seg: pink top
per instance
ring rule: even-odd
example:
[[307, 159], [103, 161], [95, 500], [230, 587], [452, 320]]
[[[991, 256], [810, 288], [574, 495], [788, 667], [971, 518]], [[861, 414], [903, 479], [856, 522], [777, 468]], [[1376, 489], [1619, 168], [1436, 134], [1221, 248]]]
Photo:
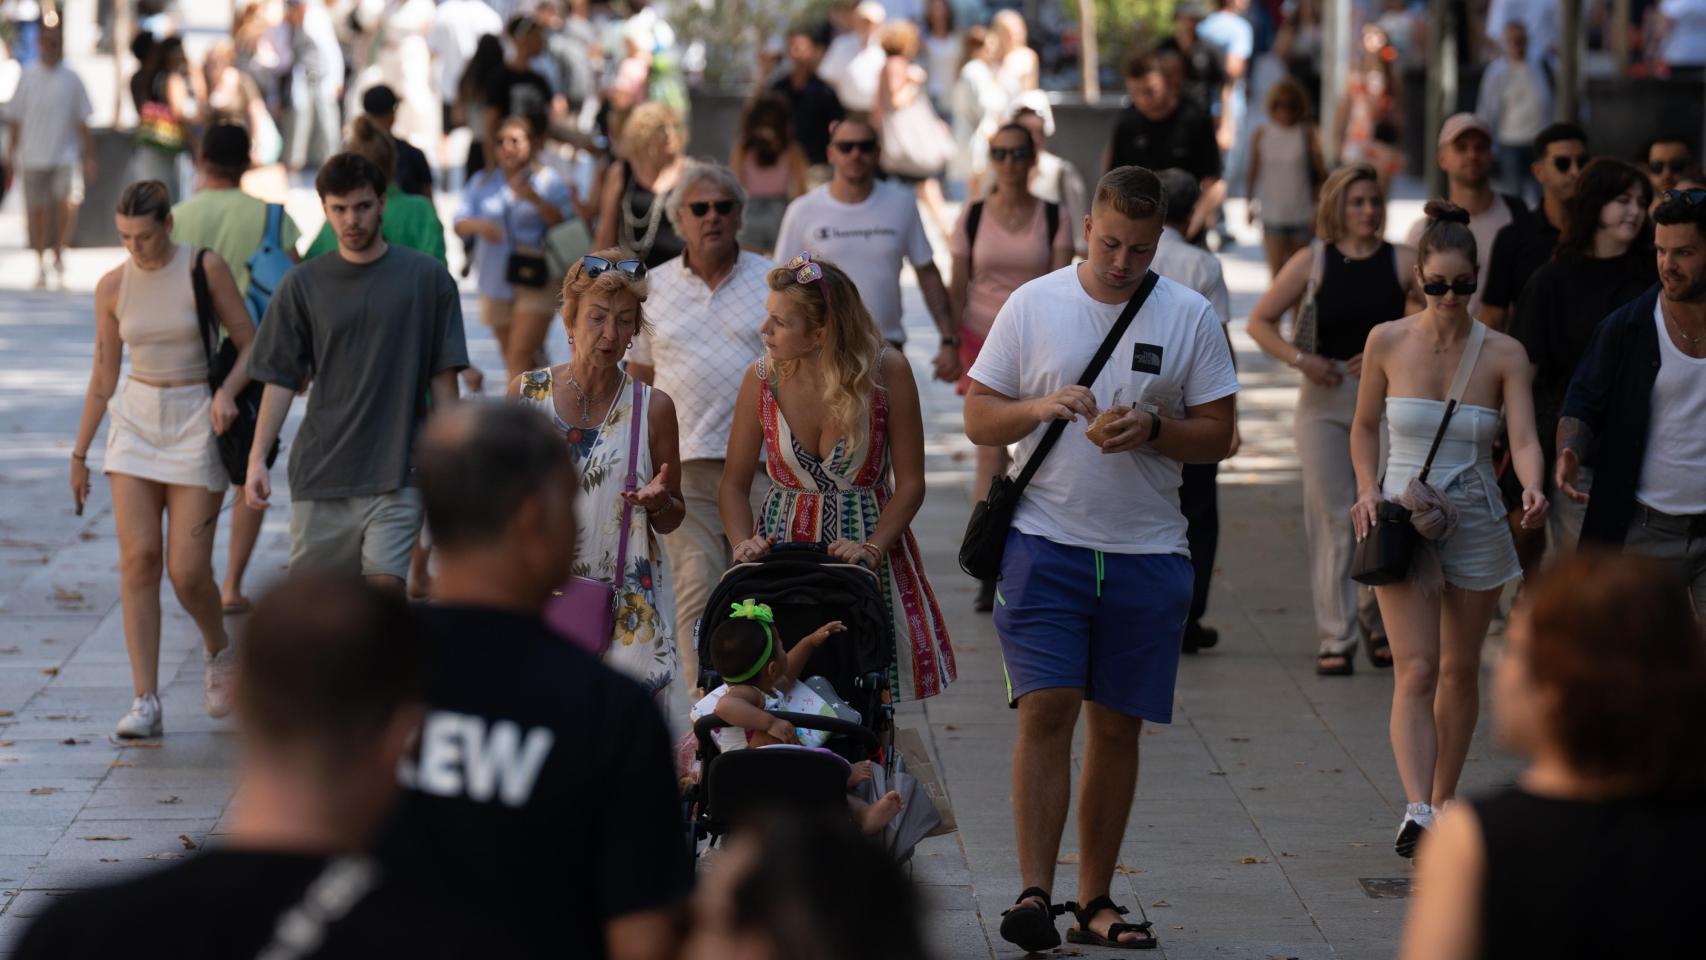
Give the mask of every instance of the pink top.
[[742, 153], [743, 166], [739, 174], [742, 185], [751, 198], [787, 198], [790, 172], [786, 154], [778, 158], [776, 163], [767, 167], [758, 164], [754, 151], [747, 150]]
[[950, 251], [956, 257], [971, 255], [972, 267], [962, 324], [966, 331], [980, 336], [987, 333], [1000, 309], [1013, 291], [1023, 284], [1049, 272], [1054, 248], [1071, 249], [1068, 218], [1062, 208], [1058, 232], [1052, 242], [1047, 238], [1046, 203], [1037, 201], [1031, 223], [1020, 233], [1009, 233], [986, 205], [980, 220], [975, 252], [970, 249], [967, 228], [967, 218], [971, 205], [967, 204], [955, 226], [950, 242]]

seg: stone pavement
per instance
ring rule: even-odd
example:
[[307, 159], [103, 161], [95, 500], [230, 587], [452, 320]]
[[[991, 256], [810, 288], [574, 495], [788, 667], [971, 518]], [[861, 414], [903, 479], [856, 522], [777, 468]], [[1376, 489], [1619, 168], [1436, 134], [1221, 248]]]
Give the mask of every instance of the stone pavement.
[[[1241, 369], [1243, 450], [1221, 473], [1222, 544], [1209, 621], [1223, 632], [1221, 646], [1182, 664], [1175, 724], [1148, 729], [1141, 780], [1114, 890], [1116, 900], [1148, 914], [1169, 957], [1378, 957], [1391, 955], [1401, 928], [1402, 901], [1372, 898], [1364, 883], [1409, 875], [1389, 846], [1402, 804], [1385, 732], [1391, 678], [1366, 668], [1348, 680], [1315, 677], [1295, 464], [1288, 428], [1295, 376], [1261, 358], [1235, 323]], [[28, 292], [34, 258], [10, 246], [0, 250], [0, 580], [0, 956], [54, 896], [182, 859], [217, 835], [228, 803], [233, 744], [228, 725], [202, 714], [198, 638], [166, 587], [162, 667], [167, 737], [153, 744], [120, 748], [108, 735], [131, 695], [118, 606], [116, 552], [107, 487], [98, 480], [86, 516], [72, 516], [66, 468], [90, 364], [92, 285], [123, 253], [114, 249], [71, 251], [70, 292]], [[928, 900], [931, 935], [943, 958], [1017, 957], [996, 933], [1000, 914], [1020, 888], [1013, 851], [1009, 782], [1014, 716], [1005, 706], [998, 645], [987, 618], [970, 612], [973, 584], [956, 570], [954, 556], [969, 504], [970, 453], [951, 388], [934, 383], [923, 388], [930, 495], [914, 526], [951, 628], [962, 678], [944, 696], [900, 709], [901, 723], [924, 734], [956, 808], [960, 832], [924, 843], [911, 867]], [[283, 573], [286, 512], [272, 512], [247, 585], [254, 594]], [[1243, 246], [1226, 259], [1237, 314], [1246, 312], [1267, 281], [1255, 249]], [[1477, 739], [1464, 780], [1469, 790], [1510, 779], [1516, 767]], [[1075, 831], [1068, 827], [1056, 899], [1075, 896]], [[920, 370], [933, 344], [916, 291], [908, 291]], [[475, 362], [501, 371], [489, 334], [469, 327]], [[311, 194], [290, 196], [305, 232], [318, 223]], [[0, 236], [21, 236], [14, 202], [0, 213]], [[224, 568], [224, 524], [214, 558]], [[1393, 211], [1399, 229], [1414, 213]]]

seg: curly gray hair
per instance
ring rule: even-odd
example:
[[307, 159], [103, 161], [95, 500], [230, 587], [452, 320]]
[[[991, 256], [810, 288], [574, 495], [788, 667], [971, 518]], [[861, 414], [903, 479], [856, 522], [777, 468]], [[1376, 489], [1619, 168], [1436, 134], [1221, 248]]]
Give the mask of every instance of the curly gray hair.
[[686, 198], [700, 182], [709, 180], [722, 187], [737, 203], [737, 212], [743, 212], [747, 202], [747, 194], [735, 173], [726, 166], [709, 160], [688, 160], [677, 183], [670, 192], [666, 210], [671, 226], [680, 232], [682, 209], [686, 202]]

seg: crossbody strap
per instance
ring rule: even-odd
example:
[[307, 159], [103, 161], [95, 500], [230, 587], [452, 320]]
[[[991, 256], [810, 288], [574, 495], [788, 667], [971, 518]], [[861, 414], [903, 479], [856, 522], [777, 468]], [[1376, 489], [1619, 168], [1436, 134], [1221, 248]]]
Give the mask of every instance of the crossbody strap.
[[1478, 321], [1472, 319], [1470, 332], [1446, 400], [1441, 422], [1418, 477], [1421, 481], [1425, 482], [1448, 425], [1465, 392], [1483, 344], [1487, 328]]
[[1316, 296], [1324, 275], [1325, 260], [1324, 243], [1319, 238], [1310, 242], [1311, 257], [1311, 268], [1308, 278], [1305, 295], [1305, 300], [1313, 300]]
[[215, 357], [218, 341], [218, 331], [212, 317], [211, 297], [204, 262], [207, 248], [197, 248], [194, 253], [192, 264], [192, 288], [200, 337], [207, 362], [209, 383], [215, 390], [220, 385], [213, 381], [217, 375]]
[[[1130, 299], [1077, 382], [1081, 386], [1089, 387], [1100, 373], [1118, 342], [1122, 337], [1158, 282], [1159, 276], [1151, 269], [1139, 288]], [[1044, 460], [1063, 432], [1068, 421], [1057, 419], [1051, 423], [1043, 438], [1015, 481], [1014, 496], [1020, 495], [1034, 477]]]
[[380, 867], [368, 857], [348, 856], [332, 860], [310, 884], [299, 901], [279, 916], [275, 924], [273, 937], [256, 956], [257, 960], [293, 960], [318, 954], [325, 943], [328, 929], [342, 920], [374, 890], [380, 879]]
[[[638, 449], [641, 435], [641, 420], [644, 414], [644, 383], [637, 378], [633, 378], [633, 398], [630, 416], [631, 420], [628, 457], [628, 470], [624, 485], [625, 491], [631, 493], [637, 488], [639, 478], [636, 470]], [[624, 575], [629, 541], [629, 534], [633, 505], [625, 499], [623, 509], [617, 556], [613, 582], [619, 586]]]

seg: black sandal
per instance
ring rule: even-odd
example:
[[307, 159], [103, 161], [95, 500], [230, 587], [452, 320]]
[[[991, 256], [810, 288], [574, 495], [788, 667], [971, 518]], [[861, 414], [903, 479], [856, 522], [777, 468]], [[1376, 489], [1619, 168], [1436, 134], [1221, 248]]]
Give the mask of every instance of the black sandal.
[[[1047, 892], [1036, 886], [1024, 890], [1015, 901], [1015, 905], [1002, 913], [1000, 932], [1003, 939], [1033, 953], [1049, 950], [1062, 944], [1059, 933], [1052, 919], [1067, 911], [1067, 906], [1053, 904]], [[1044, 905], [1040, 907], [1026, 901], [1040, 899]]]
[[1379, 638], [1369, 638], [1366, 643], [1369, 660], [1376, 669], [1387, 669], [1393, 667], [1393, 659], [1388, 638], [1383, 637]]
[[[1315, 674], [1322, 676], [1349, 676], [1354, 674], [1354, 651], [1348, 651], [1344, 653], [1318, 653], [1316, 660]], [[1336, 663], [1328, 663], [1335, 660], [1342, 662]]]
[[[1107, 936], [1096, 934], [1090, 929], [1090, 922], [1096, 914], [1108, 908], [1124, 917], [1130, 909], [1116, 905], [1110, 897], [1104, 895], [1096, 898], [1083, 907], [1069, 902], [1064, 907], [1076, 915], [1078, 925], [1068, 930], [1067, 939], [1070, 943], [1122, 949], [1155, 949], [1159, 943], [1152, 930], [1152, 923], [1147, 921], [1136, 923], [1116, 922], [1110, 925]], [[1125, 941], [1120, 939], [1121, 934], [1136, 933], [1140, 939]]]

